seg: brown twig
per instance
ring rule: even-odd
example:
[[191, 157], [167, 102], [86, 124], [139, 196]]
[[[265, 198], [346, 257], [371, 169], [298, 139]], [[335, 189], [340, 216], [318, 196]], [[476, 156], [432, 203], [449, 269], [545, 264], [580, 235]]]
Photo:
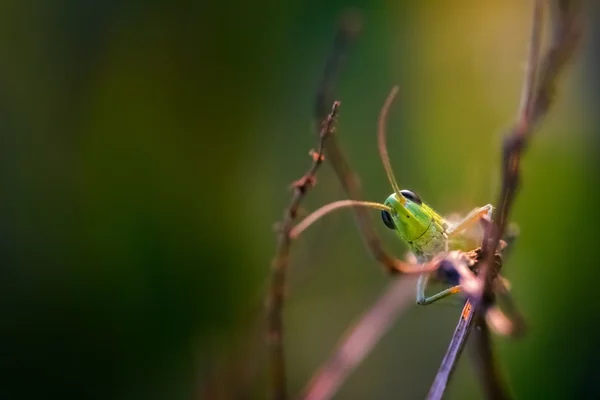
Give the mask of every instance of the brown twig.
[[[542, 13], [541, 0], [537, 0], [534, 7], [532, 35], [530, 45], [530, 54], [528, 64], [528, 73], [525, 80], [522, 100], [519, 108], [517, 122], [504, 142], [503, 155], [503, 170], [502, 189], [497, 205], [498, 214], [487, 235], [489, 241], [485, 243], [486, 259], [482, 266], [481, 277], [484, 284], [483, 298], [492, 292], [492, 280], [489, 273], [491, 258], [505, 230], [509, 214], [515, 200], [520, 181], [520, 163], [523, 152], [535, 128], [547, 114], [553, 102], [557, 79], [565, 64], [573, 55], [581, 36], [580, 18], [578, 1], [555, 0], [552, 4], [550, 10], [553, 28], [553, 37], [550, 47], [542, 61], [539, 77], [535, 76], [539, 60]], [[507, 393], [502, 396], [497, 391], [503, 386], [498, 382], [502, 381], [493, 364], [489, 330], [483, 328], [477, 331], [477, 336], [475, 341], [479, 362], [483, 367], [478, 369], [483, 373], [482, 379], [488, 398], [508, 398]], [[477, 312], [482, 313], [486, 310], [482, 307]], [[489, 392], [492, 388], [497, 392]]]
[[498, 367], [492, 347], [490, 330], [481, 312], [477, 312], [473, 317], [475, 328], [472, 333], [470, 347], [473, 357], [474, 368], [478, 376], [487, 399], [494, 400], [508, 400], [513, 398], [502, 374]]
[[[574, 53], [581, 36], [580, 1], [558, 0], [553, 1], [550, 9], [553, 29], [552, 42], [542, 61], [540, 71], [538, 76], [539, 53], [542, 19], [542, 0], [536, 0], [534, 4], [533, 20], [527, 71], [516, 123], [505, 140], [503, 150], [502, 186], [496, 209], [497, 213], [493, 224], [489, 224], [483, 243], [485, 258], [481, 264], [479, 277], [484, 284], [484, 290], [480, 298], [471, 299], [473, 313], [477, 316], [468, 320], [467, 326], [461, 317], [448, 351], [459, 350], [448, 365], [443, 363], [434, 383], [439, 387], [445, 387], [466, 340], [474, 320], [481, 325], [474, 342], [475, 352], [487, 398], [510, 398], [492, 359], [490, 335], [482, 316], [485, 311], [481, 300], [492, 296], [492, 276], [490, 272], [493, 258], [501, 238], [504, 234], [508, 218], [519, 185], [520, 163], [521, 156], [532, 133], [549, 110], [553, 102], [557, 79], [564, 66]], [[443, 390], [435, 396], [429, 398], [441, 398]]]
[[474, 314], [472, 308], [472, 304], [468, 299], [464, 307], [447, 350], [432, 384], [427, 397], [428, 400], [441, 399], [446, 389], [450, 378], [455, 369], [456, 363], [463, 349], [471, 330], [471, 323]]
[[[491, 262], [505, 229], [510, 209], [514, 200], [518, 184], [518, 170], [522, 146], [513, 146], [512, 156], [507, 157], [507, 149], [505, 144], [501, 195], [496, 207], [497, 213], [494, 223], [489, 225], [483, 245], [485, 260], [481, 268], [480, 278], [484, 286], [482, 297], [490, 295], [492, 290], [492, 281], [489, 271]], [[477, 327], [472, 343], [473, 357], [486, 398], [502, 400], [512, 398], [508, 390], [503, 378], [496, 365], [492, 348], [490, 333], [484, 318], [485, 307], [478, 298], [472, 303], [474, 316], [471, 320]], [[540, 55], [543, 20], [543, 0], [534, 0], [531, 35], [529, 43], [529, 53], [526, 74], [523, 85], [517, 123], [513, 128], [513, 137], [524, 138], [531, 122], [530, 117], [536, 98], [536, 82]]]
[[[428, 394], [427, 400], [441, 399], [446, 391], [449, 380], [453, 373], [457, 362], [464, 348], [467, 339], [471, 332], [473, 324], [479, 317], [475, 310], [471, 301], [467, 300], [464, 307], [447, 350]], [[477, 271], [482, 260], [483, 254], [479, 249], [470, 252], [470, 258], [476, 261], [472, 269]], [[498, 273], [502, 266], [502, 258], [500, 254], [496, 254], [495, 261], [494, 272]], [[503, 250], [507, 250], [511, 247], [507, 247]], [[497, 379], [496, 382], [501, 382]]]
[[284, 214], [283, 220], [279, 226], [278, 244], [275, 257], [272, 262], [271, 279], [267, 304], [267, 313], [268, 325], [267, 340], [270, 350], [270, 398], [279, 400], [287, 398], [286, 375], [283, 342], [283, 327], [282, 318], [285, 294], [285, 285], [287, 268], [289, 263], [289, 255], [291, 243], [290, 233], [297, 215], [301, 201], [308, 191], [315, 183], [317, 170], [324, 160], [323, 150], [326, 139], [334, 132], [336, 119], [340, 103], [336, 101], [333, 105], [331, 111], [321, 124], [318, 149], [313, 154], [313, 162], [308, 172], [292, 184], [294, 192], [289, 205]]
[[331, 398], [341, 386], [350, 374], [365, 358], [385, 333], [393, 324], [401, 312], [413, 299], [413, 290], [416, 279], [402, 278], [396, 278], [388, 286], [373, 305], [363, 314], [340, 341], [330, 357], [315, 374], [305, 388], [301, 398], [305, 400], [323, 400]]
[[326, 61], [324, 70], [316, 92], [315, 110], [314, 110], [317, 123], [323, 120], [329, 112], [329, 106], [334, 97], [335, 86], [344, 67], [348, 53], [361, 31], [362, 27], [361, 15], [356, 10], [349, 10], [343, 14], [339, 22], [332, 48]]
[[[524, 84], [523, 97], [519, 108], [517, 122], [510, 130], [504, 142], [503, 153], [502, 188], [497, 204], [497, 214], [488, 236], [489, 240], [486, 244], [488, 258], [482, 268], [482, 276], [486, 277], [491, 254], [493, 254], [505, 230], [508, 217], [519, 186], [521, 156], [535, 127], [539, 124], [550, 108], [553, 103], [557, 79], [565, 64], [570, 59], [578, 45], [581, 35], [579, 8], [579, 1], [556, 0], [552, 3], [551, 12], [553, 39], [549, 49], [542, 61], [539, 77], [534, 76], [538, 67], [532, 64], [539, 63], [539, 54], [542, 13], [542, 0], [536, 0], [533, 15], [533, 23], [528, 70]], [[486, 279], [486, 286], [490, 286]]]
[[[327, 60], [323, 76], [320, 83], [315, 101], [315, 116], [317, 121], [321, 120], [326, 113], [326, 106], [333, 97], [334, 88], [350, 47], [356, 38], [360, 23], [356, 14], [349, 14], [342, 22], [336, 36], [330, 58]], [[383, 248], [380, 240], [373, 226], [369, 212], [366, 208], [354, 207], [355, 220], [363, 241], [373, 258], [385, 267], [391, 274], [404, 270], [410, 269], [409, 265], [390, 255]], [[358, 176], [351, 168], [346, 156], [338, 143], [336, 135], [332, 135], [328, 140], [325, 150], [327, 158], [349, 199], [356, 200], [363, 200], [363, 196]]]
[[[517, 122], [511, 129], [510, 136], [506, 138], [503, 153], [502, 187], [496, 210], [494, 224], [489, 227], [493, 231], [488, 233], [488, 242], [483, 245], [488, 254], [493, 254], [504, 231], [508, 215], [518, 187], [519, 167], [521, 152], [524, 146], [525, 140], [532, 127], [531, 115], [537, 95], [536, 81], [539, 62], [541, 43], [541, 36], [543, 21], [543, 0], [534, 0], [531, 37], [529, 43], [529, 54], [526, 75], [524, 79], [520, 105], [517, 114]], [[484, 263], [481, 275], [488, 287], [486, 276], [487, 269]]]

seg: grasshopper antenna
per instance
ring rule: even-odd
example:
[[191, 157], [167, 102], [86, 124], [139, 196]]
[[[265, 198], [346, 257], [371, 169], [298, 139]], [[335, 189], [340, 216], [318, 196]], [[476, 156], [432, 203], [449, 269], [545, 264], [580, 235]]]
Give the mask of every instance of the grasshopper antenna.
[[319, 219], [329, 213], [337, 209], [347, 207], [355, 207], [359, 206], [382, 210], [390, 212], [391, 208], [380, 203], [363, 201], [351, 200], [339, 200], [323, 206], [312, 213], [290, 230], [290, 237], [294, 239], [300, 235], [303, 231]]
[[381, 159], [389, 181], [401, 205], [406, 204], [406, 199], [401, 195], [399, 187], [397, 183], [391, 166], [386, 144], [386, 127], [387, 115], [390, 107], [394, 100], [399, 89], [398, 86], [394, 86], [386, 99], [379, 116], [378, 125], [378, 146]]

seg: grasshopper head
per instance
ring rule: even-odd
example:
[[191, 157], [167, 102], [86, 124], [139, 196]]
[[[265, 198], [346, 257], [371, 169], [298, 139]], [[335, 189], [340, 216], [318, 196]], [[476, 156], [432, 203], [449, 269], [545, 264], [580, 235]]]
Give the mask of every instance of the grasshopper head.
[[406, 242], [411, 242], [425, 233], [432, 221], [433, 216], [429, 211], [428, 207], [422, 203], [420, 197], [413, 192], [408, 190], [400, 190], [400, 197], [395, 193], [391, 194], [383, 204], [391, 208], [390, 212], [382, 210], [381, 215], [384, 223], [389, 229], [394, 229], [399, 237]]

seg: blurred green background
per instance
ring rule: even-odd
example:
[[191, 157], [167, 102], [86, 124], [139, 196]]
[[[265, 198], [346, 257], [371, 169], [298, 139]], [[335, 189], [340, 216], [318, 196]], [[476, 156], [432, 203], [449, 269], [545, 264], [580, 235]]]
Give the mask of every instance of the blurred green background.
[[[31, 2], [4, 0], [0, 6], [0, 258], [0, 366], [0, 399], [199, 399], [264, 398], [266, 393], [265, 350], [260, 333], [263, 296], [276, 241], [272, 229], [290, 198], [286, 187], [309, 166], [308, 150], [316, 145], [312, 124], [313, 98], [341, 15], [349, 10], [362, 17], [363, 32], [350, 53], [335, 97], [342, 101], [338, 133], [369, 200], [383, 201], [391, 191], [377, 153], [375, 133], [377, 114], [392, 84], [400, 84], [400, 96], [390, 116], [388, 145], [400, 186], [413, 189], [441, 213], [464, 212], [494, 200], [497, 193], [502, 132], [511, 122], [519, 100], [530, 22], [530, 2], [461, 0], [452, 2], [366, 1], [268, 1], [217, 3], [193, 1], [77, 1]], [[538, 133], [523, 163], [523, 185], [513, 215], [522, 232], [505, 272], [531, 330], [519, 341], [495, 338], [499, 359], [517, 399], [597, 397], [599, 314], [595, 246], [598, 216], [598, 121], [597, 28], [593, 28], [578, 57], [561, 81], [557, 105]], [[285, 316], [290, 391], [297, 394], [351, 322], [374, 301], [389, 279], [363, 248], [349, 211], [342, 211], [313, 226], [294, 248], [288, 304]], [[448, 305], [409, 309], [336, 396], [340, 399], [423, 399], [440, 363], [461, 308]], [[482, 393], [467, 356], [463, 358], [449, 390], [449, 399], [477, 399]], [[309, 210], [345, 196], [326, 164], [304, 205]], [[401, 257], [406, 251], [374, 215], [388, 249]]]

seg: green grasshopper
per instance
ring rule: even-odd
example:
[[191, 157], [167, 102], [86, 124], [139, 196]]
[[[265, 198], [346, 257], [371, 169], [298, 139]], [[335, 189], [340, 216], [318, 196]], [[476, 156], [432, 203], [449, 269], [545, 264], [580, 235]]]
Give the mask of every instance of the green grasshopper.
[[[389, 210], [381, 210], [381, 217], [386, 227], [395, 231], [397, 235], [409, 248], [418, 263], [424, 263], [430, 261], [437, 255], [448, 252], [450, 240], [459, 236], [478, 222], [482, 218], [491, 218], [492, 206], [489, 204], [474, 210], [456, 224], [451, 224], [429, 206], [423, 202], [417, 194], [409, 190], [399, 190], [390, 169], [389, 174], [394, 191], [386, 200], [383, 205], [387, 206]], [[417, 305], [428, 305], [461, 291], [461, 284], [451, 287], [429, 297], [425, 293], [430, 273], [421, 273], [417, 282]]]
[[[491, 220], [493, 206], [489, 204], [474, 210], [455, 224], [445, 219], [432, 208], [423, 202], [417, 194], [409, 190], [400, 190], [392, 170], [386, 147], [385, 136], [385, 121], [388, 110], [397, 92], [397, 87], [394, 87], [383, 106], [379, 121], [378, 138], [379, 153], [386, 173], [393, 190], [392, 194], [383, 203], [349, 200], [344, 200], [331, 203], [322, 207], [307, 217], [290, 232], [291, 237], [296, 237], [305, 229], [319, 218], [337, 208], [353, 206], [362, 206], [381, 210], [381, 218], [386, 227], [395, 231], [397, 235], [409, 248], [413, 259], [418, 263], [425, 263], [437, 256], [448, 253], [451, 241], [459, 238], [470, 228], [477, 224], [483, 218]], [[417, 284], [417, 305], [428, 305], [465, 289], [461, 284], [455, 285], [429, 297], [424, 294], [431, 276], [431, 272], [421, 272]], [[476, 288], [466, 291], [472, 293]], [[470, 279], [471, 284], [477, 279]], [[471, 278], [475, 277], [467, 271]]]

